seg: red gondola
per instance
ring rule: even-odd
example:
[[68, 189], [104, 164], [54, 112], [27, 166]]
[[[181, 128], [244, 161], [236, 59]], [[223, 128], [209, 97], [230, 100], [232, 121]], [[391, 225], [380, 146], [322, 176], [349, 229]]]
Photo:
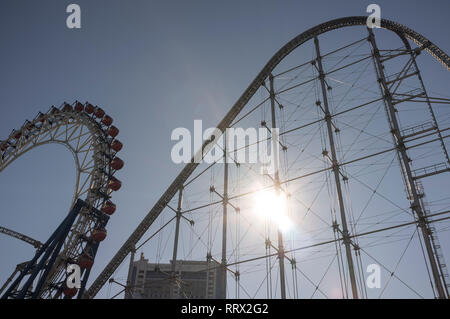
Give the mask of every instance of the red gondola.
[[122, 149], [123, 145], [119, 140], [114, 140], [111, 144], [111, 148], [116, 152], [118, 152]]
[[99, 107], [96, 107], [94, 112], [94, 116], [98, 118], [102, 118], [105, 114], [104, 110]]
[[31, 122], [27, 121], [25, 125], [25, 128], [29, 131], [30, 131], [36, 126]]
[[104, 213], [108, 215], [112, 215], [114, 213], [116, 209], [116, 205], [110, 201], [106, 201], [108, 202], [105, 202], [101, 209], [103, 213]]
[[102, 120], [103, 121], [101, 121], [104, 125], [109, 126], [113, 123], [113, 121], [112, 117], [108, 116], [110, 115], [105, 115]]
[[2, 152], [6, 150], [8, 147], [9, 146], [7, 142], [2, 142], [4, 143], [1, 143], [0, 149]]
[[84, 107], [82, 103], [78, 102], [76, 102], [75, 107], [74, 109], [76, 110], [74, 111], [81, 112], [84, 110]]
[[108, 187], [110, 189], [114, 191], [118, 191], [121, 187], [121, 182], [117, 179], [114, 177], [112, 177], [109, 182]]
[[98, 228], [93, 230], [91, 235], [94, 240], [98, 242], [99, 242], [103, 241], [106, 237], [107, 236], [107, 232], [106, 229], [102, 228]]
[[45, 115], [43, 113], [39, 112], [37, 119], [42, 123], [46, 122], [45, 121]]
[[63, 112], [71, 112], [73, 109], [71, 105], [67, 103], [65, 103], [62, 109]]
[[14, 140], [15, 138], [16, 140], [20, 139], [21, 135], [22, 135], [21, 132], [22, 131], [18, 131], [14, 130], [13, 133]]
[[80, 267], [85, 269], [89, 269], [93, 266], [94, 260], [88, 254], [84, 253], [85, 254], [81, 255], [78, 261], [78, 263]]
[[118, 135], [119, 131], [120, 130], [116, 127], [112, 125], [113, 126], [110, 126], [107, 132], [108, 134], [109, 135], [114, 138], [115, 137]]
[[116, 170], [120, 170], [124, 165], [123, 159], [122, 161], [119, 157], [115, 157], [111, 162], [111, 167]]
[[74, 297], [78, 292], [78, 289], [76, 288], [68, 288], [68, 287], [64, 285], [63, 292], [64, 295], [70, 298]]
[[94, 112], [94, 106], [92, 104], [88, 103], [87, 103], [85, 107], [85, 109], [84, 107], [86, 113], [90, 114]]

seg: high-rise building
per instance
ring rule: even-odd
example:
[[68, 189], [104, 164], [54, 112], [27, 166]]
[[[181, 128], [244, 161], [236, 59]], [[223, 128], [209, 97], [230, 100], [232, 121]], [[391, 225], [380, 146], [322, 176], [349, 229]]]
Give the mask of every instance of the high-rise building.
[[224, 298], [220, 288], [220, 275], [221, 269], [220, 264], [214, 261], [197, 261], [177, 260], [173, 270], [173, 260], [168, 264], [163, 264], [149, 263], [142, 253], [140, 259], [132, 263], [128, 276], [129, 287], [125, 295], [125, 299], [181, 299], [185, 298], [192, 299], [209, 299]]

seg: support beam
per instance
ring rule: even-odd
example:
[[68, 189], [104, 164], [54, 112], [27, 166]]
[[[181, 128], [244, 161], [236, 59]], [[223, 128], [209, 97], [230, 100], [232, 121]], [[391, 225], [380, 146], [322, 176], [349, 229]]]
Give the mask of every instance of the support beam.
[[[280, 182], [278, 169], [279, 165], [278, 142], [278, 136], [275, 137], [274, 135], [277, 131], [275, 105], [274, 76], [271, 73], [269, 76], [269, 83], [270, 87], [269, 89], [271, 105], [271, 121], [272, 127], [271, 131], [272, 137], [272, 152], [274, 163], [274, 185], [277, 196], [280, 194]], [[285, 266], [284, 263], [285, 254], [284, 249], [283, 236], [280, 229], [277, 230], [278, 242], [278, 253], [280, 276], [280, 284], [281, 298], [286, 300]]]
[[373, 49], [373, 58], [379, 81], [381, 93], [384, 98], [387, 111], [389, 124], [397, 149], [399, 161], [407, 184], [408, 196], [411, 202], [411, 208], [417, 217], [418, 221], [418, 225], [421, 230], [424, 241], [429, 263], [434, 281], [435, 288], [439, 298], [445, 298], [445, 294], [441, 280], [431, 240], [431, 232], [428, 225], [428, 222], [423, 209], [418, 192], [416, 183], [411, 172], [410, 162], [403, 139], [400, 132], [400, 127], [398, 121], [396, 112], [392, 98], [392, 95], [386, 83], [386, 77], [384, 72], [384, 68], [372, 29], [368, 29], [369, 33], [369, 40]]
[[[24, 299], [29, 297], [36, 299], [41, 292], [41, 290], [47, 279], [49, 273], [53, 266], [68, 233], [75, 219], [78, 215], [81, 209], [86, 205], [79, 198], [72, 209], [48, 240], [38, 250], [33, 258], [10, 286], [2, 297], [2, 299], [14, 298], [15, 299]], [[29, 276], [23, 285], [19, 288], [21, 282], [27, 274]], [[12, 293], [17, 290], [17, 294]], [[35, 289], [32, 287], [36, 285]], [[37, 278], [37, 284], [35, 282]]]
[[127, 280], [125, 290], [125, 299], [129, 299], [133, 298], [132, 288], [131, 285], [131, 280], [132, 272], [134, 265], [135, 253], [136, 251], [134, 246], [132, 250], [131, 248], [130, 256], [130, 260], [129, 264]]
[[176, 283], [176, 270], [177, 256], [179, 237], [180, 227], [180, 223], [182, 215], [182, 204], [183, 188], [180, 188], [179, 192], [177, 209], [176, 212], [176, 221], [175, 232], [174, 243], [172, 261], [171, 270], [171, 274], [172, 278], [174, 281], [171, 285], [171, 298], [175, 298], [174, 293], [174, 286]]
[[18, 264], [13, 272], [8, 278], [5, 282], [0, 289], [0, 294], [5, 290], [14, 278], [17, 273], [23, 271], [23, 269], [27, 266], [28, 262], [23, 262], [25, 263]]
[[223, 203], [223, 219], [222, 224], [223, 227], [222, 232], [222, 245], [221, 268], [221, 294], [220, 299], [226, 299], [227, 277], [227, 258], [226, 254], [227, 248], [227, 219], [228, 197], [228, 159], [227, 155], [228, 147], [228, 132], [229, 131], [225, 130], [224, 153], [224, 181], [223, 200], [222, 205]]
[[176, 213], [176, 223], [175, 234], [173, 251], [172, 262], [172, 266], [171, 270], [173, 274], [176, 270], [177, 253], [178, 249], [179, 234], [181, 217], [182, 217], [182, 202], [183, 190], [181, 187], [179, 191], [178, 203]]
[[318, 68], [321, 85], [325, 116], [326, 121], [331, 152], [331, 158], [339, 204], [342, 229], [343, 242], [344, 242], [351, 286], [353, 298], [358, 299], [357, 285], [353, 260], [351, 249], [351, 243], [348, 228], [342, 190], [340, 179], [339, 165], [335, 147], [333, 131], [333, 126], [328, 103], [326, 83], [325, 82], [325, 76], [322, 63], [322, 58], [320, 52], [319, 42], [316, 36], [314, 40], [316, 51]]

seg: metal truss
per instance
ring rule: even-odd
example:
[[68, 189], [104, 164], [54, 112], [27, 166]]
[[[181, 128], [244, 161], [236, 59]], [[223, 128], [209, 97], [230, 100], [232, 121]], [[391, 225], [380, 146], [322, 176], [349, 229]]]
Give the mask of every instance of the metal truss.
[[[335, 117], [380, 101], [387, 101], [385, 96], [333, 114], [326, 108], [327, 92], [330, 88], [326, 80], [329, 75], [342, 69], [370, 59], [370, 55], [343, 67], [326, 72], [321, 65], [321, 59], [331, 53], [321, 55], [317, 40], [318, 36], [333, 30], [354, 26], [365, 26], [367, 18], [357, 16], [337, 19], [321, 24], [302, 33], [283, 46], [267, 63], [218, 125], [217, 129], [221, 132], [239, 122], [267, 101], [277, 102], [281, 106], [274, 96], [318, 80], [321, 80], [323, 107], [319, 102], [318, 107], [322, 109], [324, 117], [310, 123], [281, 132], [280, 136], [326, 121], [328, 129], [329, 141], [332, 153], [330, 158], [327, 151], [323, 152], [324, 162], [332, 165], [299, 176], [278, 181], [267, 187], [280, 187], [307, 177], [321, 173], [334, 172], [337, 187], [339, 190], [340, 179], [349, 180], [344, 171], [345, 166], [390, 152], [399, 150], [398, 135], [394, 146], [377, 152], [339, 163], [333, 151], [333, 137], [339, 130], [333, 121]], [[94, 298], [99, 291], [130, 252], [134, 252], [137, 243], [166, 207], [170, 208], [169, 204], [177, 192], [181, 192], [185, 187], [214, 165], [214, 163], [197, 175], [188, 180], [198, 165], [193, 159], [203, 158], [216, 144], [218, 139], [211, 138], [206, 141], [191, 160], [174, 180], [149, 212], [113, 257], [85, 294], [83, 298]], [[391, 106], [404, 102], [425, 100], [430, 107], [431, 98], [424, 94], [410, 92], [402, 97], [400, 91], [395, 96], [395, 88], [404, 80], [410, 77], [420, 75], [413, 56], [425, 50], [446, 68], [450, 71], [450, 59], [448, 55], [422, 35], [398, 23], [382, 19], [381, 27], [397, 34], [405, 44], [406, 49], [378, 59], [391, 59], [398, 55], [411, 54], [411, 63], [401, 72], [392, 78], [385, 79], [383, 89], [393, 88]], [[264, 88], [266, 80], [272, 78], [272, 73], [279, 64], [298, 47], [311, 39], [316, 39], [316, 59], [302, 65], [317, 65], [318, 76], [279, 91], [264, 100], [238, 119], [237, 117], [259, 89]], [[341, 209], [340, 224], [334, 221], [335, 239], [316, 244], [321, 245], [343, 241], [346, 247], [347, 267], [354, 298], [358, 298], [358, 291], [363, 292], [363, 287], [357, 287], [357, 282], [362, 285], [361, 279], [355, 277], [353, 268], [361, 267], [358, 261], [361, 249], [357, 241], [359, 234], [352, 234], [345, 224], [346, 215], [342, 194], [338, 194]], [[447, 138], [437, 126], [434, 119], [433, 128], [412, 128], [409, 136], [406, 132], [402, 138], [410, 138], [407, 142], [418, 141], [417, 131], [425, 135], [433, 131], [437, 136], [426, 141], [409, 144], [406, 149], [411, 150], [435, 141], [440, 141], [448, 160], [443, 139]], [[219, 204], [223, 204], [223, 226], [226, 233], [226, 208], [232, 201], [248, 195], [252, 192], [229, 196], [225, 187], [222, 199], [197, 207], [184, 210], [185, 213]], [[415, 187], [414, 180], [430, 175], [430, 168], [423, 174], [413, 175], [412, 171], [407, 173], [407, 187], [410, 192]], [[276, 253], [261, 257], [276, 256], [282, 260], [287, 256], [281, 244]], [[223, 253], [221, 267], [228, 269], [234, 263], [227, 263]], [[414, 41], [419, 47], [414, 51], [410, 51], [408, 40]], [[448, 171], [447, 165], [443, 168], [431, 169], [433, 172]], [[420, 211], [413, 207], [419, 218], [426, 224]], [[413, 191], [413, 203], [418, 204], [418, 200]], [[274, 76], [278, 76], [293, 70], [301, 65]], [[291, 265], [295, 268], [296, 261], [292, 258]], [[181, 205], [177, 211], [178, 222], [180, 214]], [[357, 266], [353, 264], [353, 257], [357, 260]], [[431, 264], [434, 254], [429, 254]], [[441, 298], [441, 290], [436, 283]], [[285, 278], [281, 272], [281, 281]], [[227, 185], [226, 177], [223, 185]], [[406, 157], [401, 162], [405, 163]], [[270, 243], [267, 247], [272, 247]]]

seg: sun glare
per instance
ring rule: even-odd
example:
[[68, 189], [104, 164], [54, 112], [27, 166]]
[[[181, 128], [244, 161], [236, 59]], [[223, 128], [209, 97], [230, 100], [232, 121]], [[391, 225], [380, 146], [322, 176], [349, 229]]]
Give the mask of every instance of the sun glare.
[[280, 231], [285, 232], [289, 231], [292, 227], [292, 223], [290, 219], [287, 214], [287, 200], [286, 196], [282, 191], [278, 194], [273, 190], [263, 190], [256, 193], [254, 197], [254, 208], [256, 214], [269, 222], [275, 223]]

